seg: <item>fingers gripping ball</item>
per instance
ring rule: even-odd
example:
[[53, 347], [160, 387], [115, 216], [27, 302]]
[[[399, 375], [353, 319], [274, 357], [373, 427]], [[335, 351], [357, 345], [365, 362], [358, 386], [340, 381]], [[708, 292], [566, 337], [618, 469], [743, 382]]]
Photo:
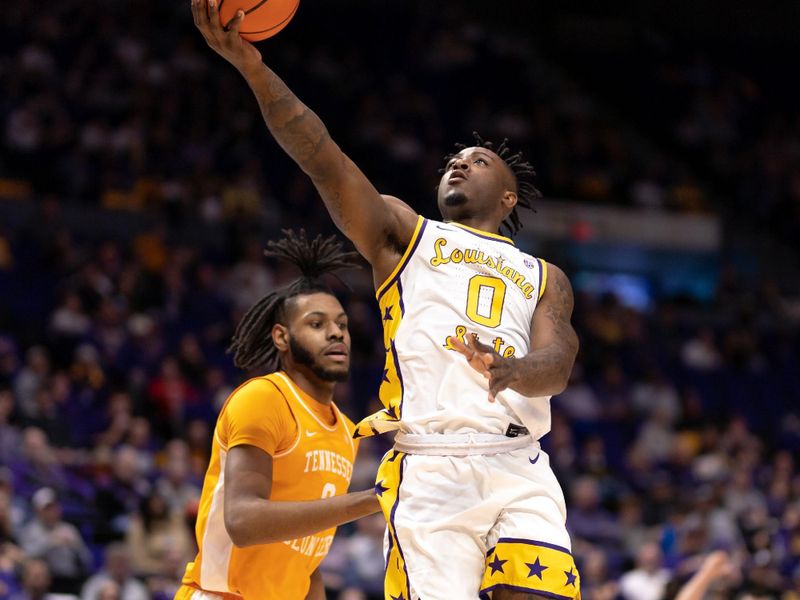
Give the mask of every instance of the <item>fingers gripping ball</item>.
[[274, 36], [288, 24], [295, 14], [299, 5], [299, 0], [219, 0], [219, 8], [220, 22], [226, 27], [236, 15], [237, 11], [241, 9], [246, 13], [239, 32], [241, 37], [249, 41], [259, 41]]

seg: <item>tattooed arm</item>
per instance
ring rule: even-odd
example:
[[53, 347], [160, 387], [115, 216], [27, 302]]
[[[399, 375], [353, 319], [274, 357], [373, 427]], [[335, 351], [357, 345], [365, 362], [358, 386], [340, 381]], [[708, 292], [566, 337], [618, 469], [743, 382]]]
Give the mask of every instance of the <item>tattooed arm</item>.
[[245, 16], [241, 12], [224, 28], [220, 25], [217, 0], [192, 0], [192, 10], [195, 24], [203, 35], [208, 45], [240, 71], [255, 94], [268, 129], [283, 149], [312, 180], [337, 226], [356, 246], [361, 253], [373, 266], [376, 281], [381, 282], [391, 272], [411, 238], [416, 222], [415, 213], [380, 195], [368, 179], [331, 138], [325, 126], [318, 116], [300, 101], [279, 77], [262, 62], [260, 52], [237, 34]]
[[504, 389], [510, 388], [528, 397], [548, 396], [562, 392], [566, 387], [579, 346], [578, 338], [570, 322], [574, 301], [572, 289], [568, 279], [561, 269], [548, 263], [548, 278], [545, 291], [534, 312], [531, 327], [531, 344], [529, 354], [519, 358], [504, 358], [488, 346], [467, 335], [465, 345], [457, 339], [451, 339], [454, 348], [465, 356], [471, 366], [485, 376], [489, 381], [490, 400], [494, 400], [495, 395]]
[[536, 307], [531, 324], [531, 351], [518, 361], [516, 381], [510, 387], [527, 396], [538, 396], [558, 394], [566, 388], [579, 347], [578, 337], [570, 322], [574, 304], [573, 291], [568, 278], [560, 268], [548, 263], [548, 275], [547, 284], [543, 295]]

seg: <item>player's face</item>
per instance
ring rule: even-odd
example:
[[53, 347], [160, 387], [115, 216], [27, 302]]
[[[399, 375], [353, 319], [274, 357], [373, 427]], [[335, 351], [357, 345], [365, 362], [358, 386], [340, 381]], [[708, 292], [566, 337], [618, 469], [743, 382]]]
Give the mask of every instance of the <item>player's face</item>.
[[502, 220], [514, 206], [509, 204], [508, 193], [512, 192], [513, 180], [509, 168], [501, 158], [492, 151], [481, 147], [470, 147], [461, 151], [448, 161], [438, 187], [438, 203], [440, 211], [445, 220], [457, 220], [471, 217], [496, 215]]
[[350, 361], [350, 337], [347, 317], [339, 301], [331, 295], [324, 292], [298, 296], [292, 299], [288, 317], [289, 356], [295, 366], [306, 368], [323, 381], [345, 381], [348, 377]]

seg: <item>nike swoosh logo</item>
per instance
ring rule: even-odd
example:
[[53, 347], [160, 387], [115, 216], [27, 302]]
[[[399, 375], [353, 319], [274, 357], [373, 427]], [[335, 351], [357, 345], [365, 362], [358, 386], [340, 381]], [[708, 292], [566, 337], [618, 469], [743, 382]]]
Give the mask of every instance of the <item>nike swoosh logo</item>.
[[317, 434], [319, 432], [315, 432], [307, 431], [305, 432], [307, 437], [311, 437]]
[[536, 464], [537, 460], [538, 461], [541, 454], [542, 453], [538, 453], [535, 459], [531, 459], [529, 456], [529, 462], [532, 464]]
[[447, 227], [444, 227], [440, 225], [436, 225], [437, 228], [443, 230], [448, 231], [452, 231], [452, 229]]

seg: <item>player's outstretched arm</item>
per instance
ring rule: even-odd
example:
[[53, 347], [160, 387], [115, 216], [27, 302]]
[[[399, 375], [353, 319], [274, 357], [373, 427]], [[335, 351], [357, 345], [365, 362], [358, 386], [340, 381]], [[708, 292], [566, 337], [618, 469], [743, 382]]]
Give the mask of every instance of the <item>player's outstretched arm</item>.
[[544, 294], [537, 304], [531, 324], [531, 346], [528, 354], [519, 358], [506, 358], [501, 356], [490, 347], [467, 335], [465, 344], [456, 339], [451, 340], [453, 347], [463, 355], [472, 367], [483, 374], [489, 381], [489, 399], [493, 401], [496, 394], [508, 387], [528, 397], [548, 396], [560, 393], [565, 389], [579, 348], [578, 337], [570, 322], [574, 304], [572, 286], [563, 271], [548, 263], [548, 279]]
[[272, 482], [272, 457], [261, 449], [246, 444], [230, 448], [225, 466], [224, 519], [226, 529], [233, 543], [238, 547], [277, 542], [304, 537], [379, 511], [380, 507], [373, 490], [351, 493], [318, 500], [300, 501], [270, 501]]
[[705, 596], [707, 589], [716, 581], [732, 574], [733, 570], [733, 566], [730, 559], [726, 553], [722, 551], [714, 551], [705, 558], [701, 567], [681, 589], [675, 600], [702, 600]]
[[325, 126], [318, 116], [300, 101], [279, 77], [262, 62], [261, 55], [255, 47], [240, 37], [239, 28], [244, 18], [242, 10], [225, 29], [220, 25], [217, 0], [191, 0], [194, 22], [203, 35], [208, 45], [240, 71], [255, 94], [268, 129], [279, 144], [312, 180], [339, 229], [355, 244], [359, 251], [374, 267], [377, 279], [391, 271], [411, 238], [416, 224], [416, 216], [405, 210], [397, 210], [395, 203], [386, 202], [362, 172], [341, 150], [331, 138]]

